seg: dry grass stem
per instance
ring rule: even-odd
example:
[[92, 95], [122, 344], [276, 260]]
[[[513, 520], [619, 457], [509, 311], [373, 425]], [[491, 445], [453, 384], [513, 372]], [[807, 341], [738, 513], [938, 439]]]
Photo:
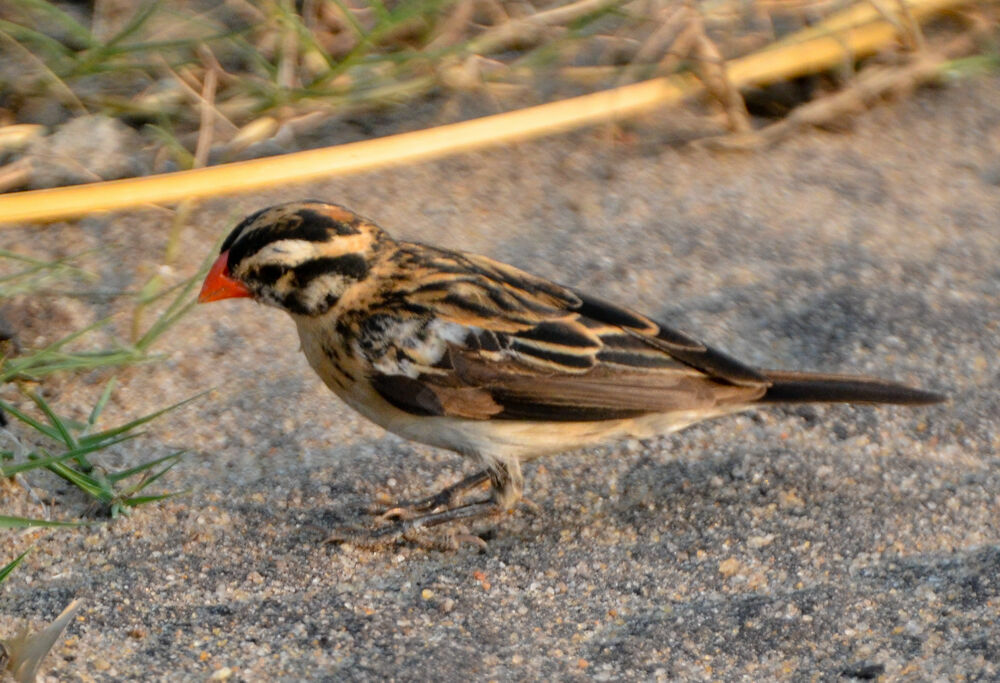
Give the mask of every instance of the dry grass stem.
[[490, 54], [519, 45], [531, 44], [541, 39], [544, 28], [562, 25], [613, 7], [619, 4], [621, 0], [579, 0], [571, 4], [537, 13], [524, 18], [512, 19], [489, 30], [468, 44], [466, 51], [481, 54]]
[[[0, 221], [42, 220], [151, 202], [169, 202], [191, 197], [220, 194], [309, 179], [434, 158], [491, 145], [530, 138], [609, 121], [675, 103], [701, 90], [689, 75], [679, 74], [512, 112], [422, 131], [329, 148], [158, 176], [0, 196]], [[720, 48], [708, 38], [704, 25], [692, 20], [673, 42], [672, 53], [693, 55], [703, 80], [717, 99], [723, 102], [733, 130], [749, 130], [738, 89], [853, 64], [854, 58], [869, 55], [899, 40], [895, 24], [879, 19], [877, 11], [866, 0], [753, 54], [723, 62]], [[479, 38], [497, 46], [512, 38], [509, 26], [526, 25], [544, 31], [553, 22], [578, 17], [612, 6], [611, 0], [587, 0], [526, 17], [489, 30]], [[422, 95], [440, 84], [440, 73], [384, 81], [366, 90], [363, 104], [401, 101]], [[310, 110], [349, 109], [363, 103], [349, 93], [341, 97], [303, 98], [281, 115], [297, 117]], [[464, 62], [450, 75], [461, 88], [476, 88], [495, 74], [482, 71], [486, 62]], [[961, 7], [965, 0], [918, 0], [909, 5], [914, 21], [941, 11]], [[231, 116], [231, 106], [250, 113], [258, 104], [253, 98], [233, 98], [217, 107]], [[508, 86], [490, 84], [490, 93]]]
[[204, 167], [207, 163], [214, 135], [214, 120], [217, 114], [214, 104], [217, 82], [217, 75], [214, 69], [208, 68], [206, 72], [200, 100], [200, 123], [198, 140], [194, 156], [194, 168]]
[[20, 158], [15, 161], [0, 167], [0, 192], [5, 192], [11, 189], [22, 187], [28, 183], [32, 176], [32, 166], [29, 158]]
[[218, 81], [218, 72], [212, 65], [206, 69], [206, 82], [209, 73], [213, 73], [212, 101], [207, 100], [204, 95], [204, 83], [198, 83], [189, 70], [178, 72], [172, 69], [168, 63], [162, 57], [158, 60], [161, 67], [180, 85], [181, 89], [193, 103], [198, 106], [200, 113], [200, 121], [204, 121], [206, 109], [223, 125], [234, 135], [239, 130], [227, 114], [217, 107], [214, 98], [215, 91]]
[[939, 79], [944, 65], [951, 60], [970, 53], [974, 48], [973, 40], [966, 35], [953, 41], [937, 52], [923, 51], [914, 55], [901, 65], [872, 65], [862, 70], [853, 78], [845, 89], [797, 107], [784, 119], [756, 132], [701, 140], [694, 144], [714, 149], [739, 150], [757, 149], [775, 144], [803, 127], [825, 127], [837, 124], [868, 109], [880, 99], [905, 95], [921, 85]]
[[425, 46], [428, 53], [446, 49], [458, 44], [464, 40], [476, 9], [475, 0], [460, 0], [452, 9], [436, 31], [435, 37]]

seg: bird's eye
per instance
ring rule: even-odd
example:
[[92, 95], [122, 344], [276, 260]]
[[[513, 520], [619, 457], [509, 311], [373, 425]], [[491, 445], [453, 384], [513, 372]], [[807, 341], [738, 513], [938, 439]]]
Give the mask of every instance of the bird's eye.
[[251, 272], [251, 276], [259, 282], [268, 285], [274, 285], [288, 270], [286, 266], [275, 264], [265, 264], [258, 267]]

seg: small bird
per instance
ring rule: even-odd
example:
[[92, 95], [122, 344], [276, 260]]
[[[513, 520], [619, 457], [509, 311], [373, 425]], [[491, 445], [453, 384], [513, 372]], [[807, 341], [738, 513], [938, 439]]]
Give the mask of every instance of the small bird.
[[[623, 438], [645, 438], [678, 430], [698, 421], [776, 402], [854, 402], [920, 405], [944, 401], [943, 395], [875, 378], [755, 369], [645, 315], [482, 256], [397, 240], [373, 223], [338, 205], [314, 200], [275, 205], [247, 216], [228, 235], [200, 290], [200, 303], [245, 296], [287, 312], [295, 322], [307, 361], [329, 388], [356, 411], [387, 430], [411, 440], [451, 450], [481, 464], [484, 469], [431, 497], [394, 507], [382, 516], [393, 524], [355, 535], [370, 538], [394, 538], [409, 530], [511, 509], [523, 496], [522, 464], [540, 456]], [[460, 505], [463, 495], [490, 482], [489, 497]]]

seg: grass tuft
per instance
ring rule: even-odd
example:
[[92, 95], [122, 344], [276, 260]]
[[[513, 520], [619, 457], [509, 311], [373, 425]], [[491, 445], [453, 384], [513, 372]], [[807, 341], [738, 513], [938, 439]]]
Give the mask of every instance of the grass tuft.
[[[135, 296], [135, 322], [142, 311], [154, 306], [162, 310], [146, 328], [138, 327], [134, 342], [116, 342], [111, 348], [82, 350], [75, 348], [92, 333], [106, 330], [111, 319], [104, 319], [70, 334], [45, 347], [0, 359], [0, 384], [14, 383], [33, 406], [33, 410], [0, 398], [0, 412], [22, 424], [24, 431], [17, 436], [5, 430], [12, 447], [0, 450], [0, 478], [12, 478], [43, 470], [66, 481], [90, 499], [95, 516], [114, 519], [134, 508], [175, 496], [181, 492], [149, 493], [149, 488], [167, 474], [185, 455], [182, 450], [118, 471], [105, 471], [92, 457], [142, 435], [144, 427], [155, 419], [200, 398], [201, 394], [112, 427], [99, 429], [99, 420], [113, 393], [116, 379], [110, 376], [84, 422], [61, 415], [53, 405], [29, 386], [56, 372], [113, 369], [159, 359], [150, 349], [194, 306], [193, 292], [208, 266], [207, 262], [195, 276], [159, 291], [149, 286]], [[20, 265], [20, 270], [0, 280], [0, 293], [33, 291], [61, 278], [87, 275], [67, 259], [48, 262], [0, 251], [0, 259]], [[0, 515], [0, 528], [75, 526], [77, 522]]]
[[89, 460], [88, 456], [137, 437], [141, 434], [139, 428], [160, 416], [200, 398], [201, 394], [115, 427], [92, 433], [87, 433], [96, 421], [101, 405], [107, 401], [108, 387], [95, 406], [88, 423], [79, 423], [59, 416], [43, 398], [33, 393], [28, 394], [47, 421], [42, 421], [22, 411], [10, 403], [0, 400], [0, 408], [46, 439], [55, 442], [58, 451], [54, 455], [49, 449], [39, 446], [19, 456], [15, 450], [0, 450], [0, 473], [0, 477], [9, 477], [44, 468], [68, 482], [88, 496], [99, 509], [102, 515], [115, 518], [130, 508], [178, 495], [174, 493], [151, 496], [138, 494], [166, 474], [184, 456], [184, 451], [179, 451], [118, 472], [104, 472]]
[[[134, 343], [119, 342], [111, 348], [92, 350], [70, 350], [70, 346], [93, 331], [106, 329], [112, 318], [105, 318], [66, 336], [41, 349], [0, 359], [0, 384], [15, 381], [38, 381], [52, 373], [66, 371], [84, 371], [125, 366], [160, 360], [150, 352], [154, 344], [189, 312], [195, 303], [193, 292], [210, 265], [206, 262], [197, 274], [161, 291], [143, 291], [138, 298], [135, 315], [161, 300], [169, 299], [168, 303], [147, 329], [138, 331]], [[36, 289], [50, 278], [59, 274], [74, 273], [80, 270], [68, 265], [66, 259], [52, 262], [31, 261], [32, 266], [10, 277], [20, 276], [21, 281], [10, 279], [10, 289], [0, 289], [0, 301], [11, 292], [21, 293]], [[23, 261], [27, 258], [0, 251], [0, 259]]]
[[[337, 0], [327, 3], [307, 3], [300, 11], [279, 0], [243, 5], [227, 3], [210, 7], [194, 2], [137, 2], [120, 6], [119, 27], [106, 36], [97, 35], [93, 16], [73, 16], [47, 0], [18, 0], [9, 11], [0, 10], [0, 52], [24, 67], [0, 86], [17, 98], [48, 90], [76, 109], [127, 117], [131, 122], [148, 124], [150, 136], [185, 167], [191, 162], [180, 150], [192, 155], [199, 124], [197, 97], [211, 70], [220, 78], [213, 105], [232, 124], [227, 136], [267, 115], [292, 124], [313, 112], [357, 112], [413, 100], [435, 91], [446, 95], [523, 83], [525, 69], [547, 77], [552, 95], [574, 85], [561, 74], [582, 66], [623, 66], [657, 27], [654, 5], [644, 11], [623, 0], [578, 0], [554, 9], [483, 0]], [[484, 70], [464, 66], [470, 58], [498, 67]], [[644, 57], [653, 72], [664, 52]], [[617, 73], [610, 73], [603, 85], [614, 86]], [[715, 11], [717, 23], [730, 15]]]

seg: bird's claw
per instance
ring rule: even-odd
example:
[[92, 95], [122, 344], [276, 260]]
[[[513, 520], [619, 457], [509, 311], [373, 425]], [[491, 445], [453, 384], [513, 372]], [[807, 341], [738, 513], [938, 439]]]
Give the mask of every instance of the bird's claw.
[[414, 507], [403, 505], [399, 505], [379, 513], [376, 518], [377, 523], [381, 523], [397, 521], [404, 521], [416, 518], [418, 515], [418, 510]]

